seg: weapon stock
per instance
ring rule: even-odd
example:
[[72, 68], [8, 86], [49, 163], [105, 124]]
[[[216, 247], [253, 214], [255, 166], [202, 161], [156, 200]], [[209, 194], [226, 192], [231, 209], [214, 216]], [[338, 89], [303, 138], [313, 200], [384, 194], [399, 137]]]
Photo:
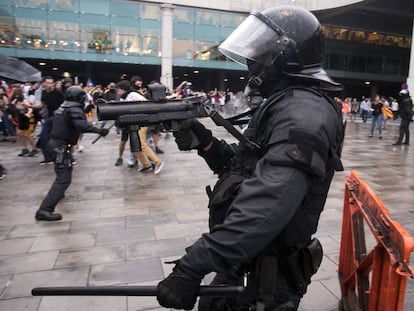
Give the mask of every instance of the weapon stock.
[[[32, 289], [32, 295], [35, 296], [157, 296], [157, 286], [92, 286], [90, 287], [38, 287]], [[199, 296], [210, 297], [235, 297], [243, 293], [245, 288], [240, 286], [200, 286]]]

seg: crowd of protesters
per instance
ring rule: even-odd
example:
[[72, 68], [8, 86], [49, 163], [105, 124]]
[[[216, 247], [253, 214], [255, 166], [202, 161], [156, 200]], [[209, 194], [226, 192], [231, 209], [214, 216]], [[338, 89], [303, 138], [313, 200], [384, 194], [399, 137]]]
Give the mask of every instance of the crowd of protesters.
[[[17, 83], [8, 84], [2, 80], [0, 87], [0, 141], [5, 142], [20, 143], [22, 150], [16, 156], [23, 157], [34, 157], [41, 153], [44, 159], [38, 163], [42, 165], [53, 163], [46, 149], [54, 112], [64, 101], [64, 92], [75, 82], [70, 78], [55, 81], [52, 77], [44, 77], [41, 82], [21, 84]], [[371, 118], [371, 125], [368, 136], [373, 137], [375, 129], [378, 129], [379, 138], [383, 139], [382, 131], [387, 128], [387, 119], [396, 120], [399, 116], [399, 104], [397, 98], [376, 95], [374, 98], [364, 97], [360, 100], [349, 97], [344, 99], [336, 98], [337, 103], [341, 106], [344, 119], [353, 122], [359, 119], [365, 124]], [[131, 92], [138, 94], [145, 100], [150, 100], [150, 95], [143, 82], [142, 78], [136, 75], [129, 79], [122, 77], [118, 82], [111, 82], [105, 86], [100, 85], [92, 86], [88, 85], [83, 88], [87, 95], [85, 112], [89, 120], [96, 122], [95, 106], [98, 101], [123, 101]], [[212, 108], [216, 109], [227, 115], [233, 115], [248, 108], [246, 99], [241, 91], [234, 93], [229, 90], [222, 90], [214, 89], [207, 92], [194, 90], [191, 82], [183, 81], [171, 91], [166, 88], [166, 97], [179, 99], [201, 93], [207, 97]], [[164, 164], [157, 156], [165, 152], [158, 146], [163, 129], [159, 126], [144, 129], [140, 135], [141, 141], [145, 136], [150, 148], [146, 150], [145, 161], [142, 154], [130, 153], [128, 161], [128, 167], [133, 167], [143, 171], [154, 170], [158, 173]], [[122, 129], [117, 129], [117, 133], [122, 135], [119, 147], [119, 153], [114, 164], [120, 167], [123, 163], [123, 154], [128, 137]], [[84, 148], [80, 140], [75, 150], [82, 152]], [[0, 165], [0, 179], [5, 177], [5, 169]], [[168, 138], [170, 134], [166, 133], [164, 137]], [[151, 80], [150, 84], [159, 82]], [[72, 160], [76, 165], [76, 158]], [[104, 121], [100, 126], [105, 126]]]

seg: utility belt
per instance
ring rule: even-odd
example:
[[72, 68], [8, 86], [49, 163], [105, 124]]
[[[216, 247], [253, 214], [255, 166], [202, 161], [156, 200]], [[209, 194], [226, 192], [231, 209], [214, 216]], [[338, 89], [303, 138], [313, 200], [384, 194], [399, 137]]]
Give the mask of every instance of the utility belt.
[[254, 264], [254, 275], [258, 280], [257, 299], [257, 306], [256, 310], [262, 310], [273, 305], [277, 288], [278, 274], [283, 274], [288, 284], [295, 290], [297, 295], [301, 297], [306, 293], [307, 287], [311, 282], [311, 278], [318, 270], [322, 261], [323, 253], [322, 246], [318, 239], [314, 238], [304, 247], [300, 249], [284, 249], [278, 250], [277, 247], [271, 248], [266, 252], [262, 253], [256, 260]]
[[71, 153], [72, 145], [55, 138], [51, 138], [49, 144], [50, 145], [53, 152], [55, 166], [56, 164], [58, 168], [67, 168], [72, 167], [72, 162]]

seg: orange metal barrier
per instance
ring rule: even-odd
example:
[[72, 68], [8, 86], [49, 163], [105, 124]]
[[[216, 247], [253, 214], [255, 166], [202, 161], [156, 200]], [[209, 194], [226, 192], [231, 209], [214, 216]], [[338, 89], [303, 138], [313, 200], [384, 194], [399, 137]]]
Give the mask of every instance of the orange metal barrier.
[[[398, 311], [403, 309], [406, 283], [408, 277], [414, 278], [414, 270], [409, 264], [410, 253], [414, 250], [414, 240], [403, 228], [400, 224], [390, 219], [388, 210], [384, 204], [366, 183], [361, 180], [357, 172], [352, 171], [347, 180], [345, 190], [342, 230], [340, 255], [338, 271], [342, 295], [342, 306], [345, 310], [378, 311]], [[371, 241], [366, 234], [368, 228], [371, 232]], [[370, 249], [370, 243], [375, 245]]]

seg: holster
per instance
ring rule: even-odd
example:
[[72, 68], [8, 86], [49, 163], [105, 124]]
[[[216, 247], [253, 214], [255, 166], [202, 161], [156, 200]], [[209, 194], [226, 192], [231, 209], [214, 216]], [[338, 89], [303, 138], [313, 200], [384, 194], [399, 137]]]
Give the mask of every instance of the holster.
[[306, 293], [307, 287], [311, 281], [311, 277], [317, 272], [322, 261], [323, 253], [322, 246], [318, 239], [314, 238], [310, 243], [303, 248], [289, 253], [283, 253], [279, 256], [280, 260], [280, 267], [285, 275], [288, 282], [292, 287], [296, 289], [298, 293], [302, 296]]
[[59, 165], [63, 165], [65, 160], [66, 148], [62, 147], [55, 147], [53, 151], [54, 151], [56, 157], [55, 158], [55, 164]]
[[59, 168], [68, 168], [72, 167], [72, 160], [70, 156], [69, 157], [70, 153], [71, 145], [63, 146], [65, 145], [62, 145], [58, 146], [53, 149], [54, 157], [54, 161], [55, 165]]

